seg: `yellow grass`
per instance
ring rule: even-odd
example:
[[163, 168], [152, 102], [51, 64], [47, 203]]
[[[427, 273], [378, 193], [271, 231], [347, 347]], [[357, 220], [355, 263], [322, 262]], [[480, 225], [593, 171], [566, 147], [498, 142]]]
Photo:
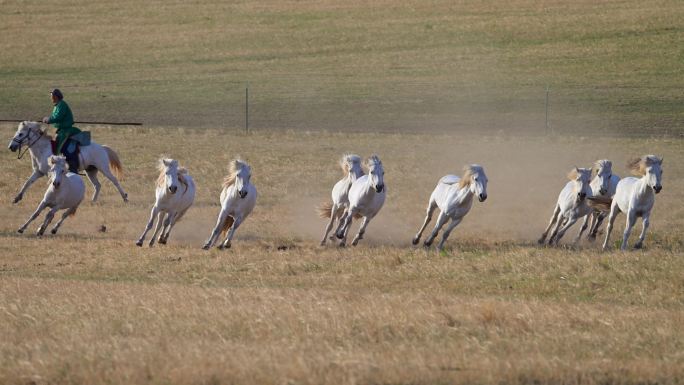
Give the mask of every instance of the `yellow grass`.
[[[57, 236], [34, 237], [38, 222], [21, 235], [14, 233], [42, 198], [46, 179], [37, 182], [18, 206], [9, 203], [30, 170], [28, 160], [17, 161], [9, 151], [2, 152], [0, 250], [0, 383], [146, 383], [217, 384], [290, 383], [309, 384], [560, 383], [581, 384], [634, 383], [681, 383], [684, 378], [684, 256], [682, 251], [684, 148], [682, 139], [616, 140], [585, 138], [540, 138], [425, 136], [404, 134], [258, 133], [244, 137], [213, 130], [93, 128], [94, 139], [118, 151], [127, 177], [122, 182], [131, 199], [124, 205], [112, 185], [105, 181], [99, 203], [84, 202], [77, 215], [67, 220]], [[597, 159], [612, 159], [614, 172], [627, 177], [626, 160], [651, 152], [665, 158], [664, 189], [658, 197], [644, 251], [600, 253], [596, 244], [583, 243], [579, 248], [540, 249], [533, 243], [544, 228], [569, 167], [588, 167]], [[342, 176], [336, 162], [341, 154], [352, 151], [367, 156], [377, 152], [386, 170], [387, 203], [357, 248], [317, 247], [326, 220], [317, 218], [315, 206], [328, 198], [332, 184]], [[488, 201], [477, 204], [452, 235], [443, 254], [411, 247], [409, 242], [423, 219], [428, 196], [441, 175], [460, 172], [467, 163], [482, 163], [489, 178]], [[174, 230], [167, 246], [140, 249], [134, 245], [146, 222], [154, 196], [157, 158], [163, 153], [180, 160], [198, 186], [196, 203]], [[200, 250], [218, 215], [218, 194], [230, 160], [239, 154], [250, 163], [259, 195], [256, 210], [239, 231], [230, 251]], [[619, 239], [625, 218], [618, 218], [614, 239]], [[9, 138], [15, 127], [3, 126], [3, 136]]]

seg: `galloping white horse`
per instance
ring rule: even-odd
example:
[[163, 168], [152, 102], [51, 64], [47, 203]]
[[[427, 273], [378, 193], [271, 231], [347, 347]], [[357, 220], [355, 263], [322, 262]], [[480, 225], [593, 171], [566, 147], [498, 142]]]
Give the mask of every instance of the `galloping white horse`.
[[619, 181], [612, 201], [605, 241], [603, 245], [603, 250], [607, 248], [614, 221], [620, 212], [625, 212], [627, 219], [621, 249], [625, 250], [627, 246], [627, 241], [631, 231], [636, 222], [636, 217], [641, 217], [643, 226], [639, 239], [634, 246], [635, 250], [641, 248], [650, 222], [650, 214], [655, 201], [655, 195], [661, 191], [662, 165], [663, 158], [659, 158], [654, 155], [648, 155], [635, 159], [628, 164], [632, 173], [641, 178], [627, 177]]
[[[612, 161], [605, 159], [595, 161], [592, 172], [595, 175], [590, 184], [592, 195], [587, 203], [593, 210], [586, 216], [581, 228], [575, 240], [575, 243], [579, 242], [583, 232], [589, 227], [588, 238], [594, 240], [602, 222], [609, 212], [611, 199], [615, 193], [617, 185], [620, 180], [620, 177], [612, 173]], [[602, 202], [608, 202], [608, 204], [602, 204]]]
[[213, 230], [209, 238], [203, 247], [206, 250], [212, 247], [220, 233], [229, 231], [225, 241], [217, 248], [222, 249], [231, 247], [231, 241], [237, 229], [252, 211], [255, 206], [257, 197], [257, 191], [253, 184], [250, 183], [251, 173], [251, 168], [247, 163], [238, 159], [234, 159], [229, 166], [229, 175], [224, 179], [223, 188], [220, 196], [221, 208], [216, 225]]
[[[33, 172], [24, 184], [12, 203], [17, 203], [22, 199], [25, 192], [36, 180], [47, 174], [50, 168], [48, 164], [48, 158], [52, 156], [51, 139], [41, 128], [40, 123], [24, 121], [19, 124], [17, 131], [7, 147], [13, 152], [20, 151], [23, 145], [27, 145], [30, 153]], [[79, 158], [80, 162], [79, 170], [85, 170], [95, 190], [91, 201], [96, 201], [100, 191], [101, 185], [97, 177], [98, 170], [104, 174], [115, 186], [123, 198], [124, 202], [128, 201], [126, 193], [110, 170], [110, 166], [120, 177], [122, 170], [122, 166], [116, 152], [107, 146], [91, 142], [90, 145], [81, 147]]]
[[366, 228], [371, 219], [379, 212], [384, 203], [386, 195], [386, 191], [384, 183], [384, 170], [381, 161], [377, 155], [373, 155], [365, 162], [369, 170], [368, 175], [364, 175], [355, 180], [352, 184], [348, 193], [349, 201], [349, 207], [345, 212], [345, 216], [343, 226], [339, 227], [336, 233], [337, 238], [342, 240], [339, 246], [345, 246], [349, 229], [352, 223], [352, 219], [358, 215], [363, 216], [363, 221], [356, 236], [352, 241], [352, 245], [356, 246], [359, 240], [362, 239]]
[[440, 179], [430, 197], [427, 208], [427, 213], [423, 224], [412, 240], [413, 245], [418, 244], [423, 232], [431, 220], [435, 208], [439, 207], [440, 213], [435, 226], [429, 237], [424, 242], [425, 247], [431, 246], [439, 231], [447, 221], [452, 220], [443, 233], [442, 238], [437, 247], [438, 250], [442, 250], [447, 239], [452, 231], [462, 220], [472, 207], [473, 197], [476, 196], [481, 203], [487, 199], [487, 187], [488, 179], [482, 166], [475, 164], [464, 167], [465, 172], [462, 178], [455, 175], [446, 175]]
[[354, 154], [345, 154], [340, 161], [340, 165], [345, 173], [344, 177], [335, 184], [332, 190], [332, 202], [328, 202], [324, 203], [317, 208], [318, 213], [321, 218], [328, 218], [330, 219], [326, 227], [324, 235], [320, 243], [321, 246], [325, 245], [328, 236], [334, 224], [335, 220], [339, 218], [339, 223], [336, 232], [343, 224], [346, 218], [344, 214], [349, 205], [349, 200], [348, 196], [352, 183], [360, 177], [364, 175], [361, 165], [361, 157]]
[[151, 212], [149, 220], [144, 231], [136, 243], [137, 246], [142, 246], [146, 235], [153, 226], [155, 218], [157, 218], [157, 225], [153, 234], [149, 242], [149, 247], [153, 246], [157, 234], [162, 226], [163, 220], [163, 228], [158, 240], [159, 244], [166, 244], [172, 228], [178, 222], [193, 203], [195, 195], [195, 185], [193, 180], [185, 168], [179, 168], [177, 160], [163, 158], [159, 160], [158, 169], [160, 172], [156, 186], [156, 200]]
[[52, 234], [56, 234], [60, 226], [68, 216], [74, 215], [79, 205], [84, 198], [85, 188], [82, 178], [78, 175], [67, 171], [67, 166], [65, 157], [61, 156], [52, 156], [48, 158], [50, 179], [50, 183], [43, 199], [25, 224], [18, 229], [18, 233], [23, 233], [28, 226], [47, 207], [51, 207], [43, 223], [39, 228], [37, 232], [37, 236], [42, 236], [44, 232], [58, 210], [66, 209], [61, 218], [51, 231]]
[[549, 224], [538, 241], [539, 244], [543, 244], [550, 229], [555, 225], [554, 229], [548, 240], [548, 245], [557, 244], [569, 228], [580, 218], [588, 214], [592, 211], [591, 207], [586, 204], [586, 196], [592, 197], [590, 185], [591, 169], [575, 167], [568, 175], [569, 181], [560, 193], [551, 218]]

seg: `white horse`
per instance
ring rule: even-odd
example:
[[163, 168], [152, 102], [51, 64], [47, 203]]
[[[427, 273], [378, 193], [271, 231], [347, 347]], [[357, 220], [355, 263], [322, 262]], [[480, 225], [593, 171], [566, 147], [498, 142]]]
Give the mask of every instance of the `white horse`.
[[624, 231], [621, 249], [625, 250], [627, 246], [627, 241], [631, 231], [636, 222], [636, 217], [641, 217], [643, 226], [639, 239], [634, 246], [635, 250], [641, 248], [650, 222], [650, 216], [655, 200], [655, 195], [661, 191], [662, 165], [663, 158], [659, 158], [654, 155], [648, 155], [635, 159], [628, 164], [632, 173], [641, 178], [627, 177], [619, 181], [611, 206], [606, 236], [603, 246], [604, 251], [607, 247], [614, 222], [619, 212], [623, 212], [627, 215], [626, 227]]
[[462, 220], [472, 207], [473, 197], [476, 196], [481, 203], [487, 199], [487, 187], [488, 179], [482, 166], [475, 164], [464, 167], [465, 172], [462, 179], [455, 175], [446, 175], [440, 179], [430, 197], [424, 222], [412, 241], [413, 245], [418, 244], [423, 232], [431, 220], [435, 208], [439, 207], [440, 213], [435, 226], [429, 237], [424, 242], [425, 247], [431, 246], [439, 231], [447, 221], [452, 220], [443, 233], [442, 238], [437, 247], [438, 250], [442, 250], [447, 239], [452, 231]]
[[[47, 174], [50, 168], [48, 164], [48, 158], [52, 156], [51, 137], [42, 130], [39, 122], [22, 121], [19, 125], [17, 131], [7, 147], [13, 152], [20, 151], [22, 146], [26, 145], [30, 153], [33, 172], [23, 185], [12, 203], [17, 203], [22, 199], [25, 192], [36, 180]], [[126, 192], [122, 188], [117, 179], [111, 172], [110, 167], [116, 172], [119, 178], [122, 174], [122, 165], [116, 152], [107, 146], [91, 142], [90, 145], [81, 147], [79, 158], [80, 163], [79, 170], [85, 170], [95, 190], [91, 201], [97, 201], [101, 186], [97, 176], [98, 171], [102, 172], [117, 188], [124, 202], [128, 201]]]
[[67, 171], [67, 166], [65, 157], [61, 156], [52, 156], [48, 158], [50, 179], [50, 183], [43, 199], [25, 224], [18, 229], [18, 233], [23, 233], [30, 223], [48, 206], [50, 209], [43, 223], [39, 228], [37, 232], [37, 236], [42, 236], [44, 232], [58, 210], [66, 209], [61, 218], [51, 231], [52, 234], [56, 234], [60, 226], [68, 216], [74, 215], [85, 194], [85, 187], [82, 178], [78, 175]]
[[352, 223], [352, 218], [359, 216], [363, 217], [363, 221], [356, 236], [352, 241], [352, 245], [356, 246], [361, 238], [362, 239], [366, 228], [371, 219], [377, 215], [384, 203], [386, 195], [386, 189], [384, 183], [384, 170], [381, 161], [377, 155], [373, 155], [365, 162], [369, 170], [368, 175], [364, 175], [355, 180], [352, 184], [348, 193], [349, 201], [349, 207], [345, 212], [345, 216], [343, 226], [339, 227], [336, 233], [337, 238], [341, 239], [340, 246], [345, 247], [348, 233]]
[[591, 169], [575, 167], [568, 175], [569, 182], [565, 186], [560, 193], [549, 224], [538, 241], [539, 244], [543, 244], [550, 229], [555, 225], [554, 229], [548, 240], [548, 245], [557, 244], [569, 228], [579, 219], [590, 213], [593, 209], [586, 202], [586, 197], [591, 197], [592, 192], [590, 187]]
[[209, 238], [203, 247], [206, 250], [212, 247], [221, 232], [229, 232], [223, 243], [217, 248], [221, 249], [231, 247], [231, 241], [237, 228], [241, 225], [251, 212], [255, 206], [257, 197], [257, 191], [254, 185], [250, 183], [251, 173], [251, 168], [247, 163], [238, 159], [234, 159], [229, 166], [229, 175], [224, 179], [223, 188], [220, 196], [221, 208], [216, 224]]
[[185, 168], [179, 168], [177, 160], [163, 158], [159, 160], [158, 169], [160, 172], [156, 186], [156, 200], [151, 212], [149, 220], [144, 231], [136, 243], [137, 246], [142, 246], [146, 235], [153, 226], [155, 218], [157, 218], [157, 225], [153, 234], [149, 242], [149, 247], [153, 246], [156, 237], [163, 223], [163, 227], [158, 240], [159, 244], [166, 244], [172, 228], [179, 221], [194, 202], [196, 188], [193, 180]]
[[[359, 178], [364, 175], [361, 165], [361, 157], [354, 154], [345, 154], [340, 161], [340, 165], [345, 173], [344, 177], [335, 184], [332, 190], [332, 202], [327, 202], [320, 205], [317, 209], [318, 213], [321, 218], [328, 218], [330, 219], [326, 227], [324, 235], [320, 243], [321, 246], [325, 245], [328, 235], [333, 227], [335, 220], [339, 218], [338, 227], [336, 231], [342, 226], [346, 218], [344, 214], [349, 206], [349, 200], [348, 196], [352, 183]], [[335, 239], [333, 234], [331, 240]]]
[[594, 176], [590, 184], [592, 194], [587, 203], [593, 210], [586, 216], [581, 228], [575, 240], [575, 244], [580, 241], [582, 233], [589, 227], [588, 238], [593, 241], [602, 222], [609, 212], [611, 199], [615, 193], [617, 185], [621, 178], [612, 172], [612, 161], [605, 159], [595, 161], [592, 171]]

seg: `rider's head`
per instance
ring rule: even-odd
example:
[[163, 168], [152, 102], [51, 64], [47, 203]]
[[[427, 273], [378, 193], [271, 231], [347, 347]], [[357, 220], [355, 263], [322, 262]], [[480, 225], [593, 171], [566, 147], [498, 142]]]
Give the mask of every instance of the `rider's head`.
[[63, 95], [61, 91], [59, 89], [55, 88], [50, 93], [52, 98], [52, 102], [55, 104], [59, 102], [59, 101], [63, 99]]

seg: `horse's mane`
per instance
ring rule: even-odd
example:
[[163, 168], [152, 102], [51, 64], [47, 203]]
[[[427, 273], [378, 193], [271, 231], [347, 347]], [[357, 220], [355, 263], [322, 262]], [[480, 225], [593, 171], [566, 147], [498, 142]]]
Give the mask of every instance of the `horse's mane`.
[[574, 167], [567, 175], [568, 180], [575, 180], [577, 177], [589, 174], [590, 177], [591, 170], [590, 169], [582, 168], [578, 168]]
[[592, 170], [592, 174], [594, 175], [598, 174], [598, 171], [602, 168], [612, 168], [612, 163], [610, 160], [604, 159], [602, 160], [597, 160], [594, 164]]
[[344, 154], [341, 159], [339, 163], [345, 175], [349, 175], [350, 171], [351, 171], [351, 167], [354, 162], [361, 162], [361, 157], [355, 154]]
[[163, 157], [159, 159], [157, 168], [160, 173], [157, 180], [157, 187], [164, 187], [165, 181], [165, 171], [166, 167], [165, 166], [164, 161], [170, 161], [176, 164], [177, 169], [177, 173], [178, 181], [187, 188], [188, 186], [187, 179], [186, 181], [185, 176], [189, 173], [185, 167], [178, 167], [178, 161], [173, 159]]
[[653, 165], [657, 164], [661, 165], [663, 159], [658, 157], [654, 155], [646, 155], [640, 158], [635, 158], [627, 162], [627, 167], [633, 175], [642, 176], [646, 174], [646, 168]]
[[237, 175], [241, 169], [248, 165], [246, 162], [238, 158], [232, 160], [229, 164], [229, 174], [224, 178], [223, 187], [224, 189], [229, 187], [233, 185], [235, 181]]
[[30, 121], [24, 121], [20, 123], [24, 125], [24, 126], [28, 126], [30, 130], [34, 130], [36, 131], [43, 136], [49, 139], [52, 139], [52, 136], [47, 134], [46, 130], [43, 130], [40, 122]]
[[458, 185], [459, 189], [462, 189], [468, 186], [472, 183], [472, 176], [479, 173], [483, 171], [482, 167], [476, 164], [470, 164], [472, 165], [467, 165], [463, 167], [464, 173], [461, 179], [459, 180]]
[[377, 155], [373, 154], [368, 158], [366, 162], [366, 166], [370, 168], [371, 166], [376, 165], [382, 165], [382, 163], [381, 161]]

